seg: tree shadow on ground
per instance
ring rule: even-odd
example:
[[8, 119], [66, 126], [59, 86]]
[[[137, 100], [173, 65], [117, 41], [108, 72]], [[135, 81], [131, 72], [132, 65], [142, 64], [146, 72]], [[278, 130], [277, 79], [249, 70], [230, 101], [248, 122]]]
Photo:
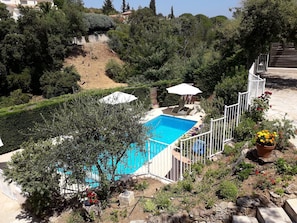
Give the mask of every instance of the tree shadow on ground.
[[81, 56], [85, 57], [86, 55], [86, 53], [84, 49], [83, 50], [83, 45], [79, 45], [73, 44], [75, 45], [72, 45], [67, 56], [70, 57], [76, 57]]

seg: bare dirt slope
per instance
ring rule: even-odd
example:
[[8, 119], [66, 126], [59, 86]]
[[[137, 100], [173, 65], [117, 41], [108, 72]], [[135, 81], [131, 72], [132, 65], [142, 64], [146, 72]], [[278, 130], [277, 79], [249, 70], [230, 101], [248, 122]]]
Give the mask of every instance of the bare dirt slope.
[[126, 84], [120, 83], [116, 83], [105, 74], [105, 67], [107, 63], [110, 59], [114, 59], [120, 63], [122, 63], [116, 54], [112, 51], [108, 47], [107, 43], [103, 42], [95, 42], [93, 43], [84, 43], [81, 47], [81, 51], [74, 54], [70, 57], [65, 60], [65, 65], [73, 65], [81, 76], [81, 80], [79, 84], [83, 90], [96, 89], [105, 89], [126, 86]]

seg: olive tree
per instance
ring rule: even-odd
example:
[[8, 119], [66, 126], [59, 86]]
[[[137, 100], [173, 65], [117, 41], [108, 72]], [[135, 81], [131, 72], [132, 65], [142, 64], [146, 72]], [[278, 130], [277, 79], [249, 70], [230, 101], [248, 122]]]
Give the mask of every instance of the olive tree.
[[[29, 192], [30, 196], [32, 190], [41, 195], [50, 189], [39, 187], [41, 183], [47, 184], [55, 179], [56, 183], [58, 179], [52, 168], [63, 178], [63, 182], [65, 187], [75, 184], [81, 185], [85, 183], [86, 178], [90, 172], [96, 172], [98, 175], [97, 181], [101, 187], [108, 186], [116, 181], [117, 168], [119, 164], [130, 166], [124, 161], [133, 144], [133, 149], [142, 153], [147, 135], [147, 130], [141, 121], [145, 111], [143, 104], [135, 101], [133, 104], [121, 104], [111, 105], [100, 102], [97, 97], [85, 96], [80, 96], [64, 104], [54, 112], [51, 119], [44, 119], [44, 123], [37, 123], [30, 129], [30, 133], [47, 142], [46, 149], [41, 140], [36, 144], [32, 143], [22, 145], [23, 151], [17, 154], [8, 165], [8, 169], [5, 173], [7, 180], [11, 180], [15, 181], [22, 186], [24, 192]], [[34, 171], [31, 166], [25, 169], [24, 165], [28, 166], [34, 160]], [[56, 191], [56, 184], [52, 183], [53, 186], [52, 191]], [[53, 146], [48, 146], [49, 140]], [[50, 175], [45, 173], [50, 170]], [[79, 192], [79, 186], [76, 191]]]

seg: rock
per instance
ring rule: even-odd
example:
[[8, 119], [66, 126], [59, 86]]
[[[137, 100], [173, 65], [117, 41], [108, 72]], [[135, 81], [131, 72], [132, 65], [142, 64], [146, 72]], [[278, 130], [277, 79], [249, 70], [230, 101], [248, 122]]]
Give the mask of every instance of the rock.
[[247, 208], [252, 208], [257, 207], [261, 205], [261, 202], [259, 198], [256, 198], [248, 196], [242, 196], [244, 197], [239, 197], [236, 201], [237, 206]]
[[285, 193], [288, 194], [294, 194], [292, 193], [296, 194], [297, 190], [297, 186], [293, 184], [291, 184], [285, 188]]
[[269, 193], [272, 198], [276, 198], [276, 199], [281, 197], [281, 196], [271, 191], [269, 191]]

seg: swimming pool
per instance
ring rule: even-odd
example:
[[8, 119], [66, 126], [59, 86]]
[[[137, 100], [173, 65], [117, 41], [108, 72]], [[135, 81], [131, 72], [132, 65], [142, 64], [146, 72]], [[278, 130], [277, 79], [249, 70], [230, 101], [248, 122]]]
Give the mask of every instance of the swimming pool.
[[[143, 124], [149, 128], [148, 136], [154, 141], [153, 151], [150, 146], [150, 160], [154, 157], [168, 146], [168, 145], [173, 143], [196, 124], [196, 121], [188, 120], [166, 115], [161, 115]], [[149, 142], [151, 145], [152, 141], [146, 142], [145, 152], [139, 152], [138, 153], [139, 149], [131, 147], [127, 154], [127, 158], [121, 162], [118, 166], [117, 171], [117, 175], [125, 175], [134, 173], [148, 161]], [[85, 180], [91, 187], [95, 187], [99, 185], [94, 178], [95, 177], [90, 177]], [[95, 168], [94, 168], [91, 175], [97, 175]], [[156, 141], [160, 142], [162, 143], [156, 143]]]

